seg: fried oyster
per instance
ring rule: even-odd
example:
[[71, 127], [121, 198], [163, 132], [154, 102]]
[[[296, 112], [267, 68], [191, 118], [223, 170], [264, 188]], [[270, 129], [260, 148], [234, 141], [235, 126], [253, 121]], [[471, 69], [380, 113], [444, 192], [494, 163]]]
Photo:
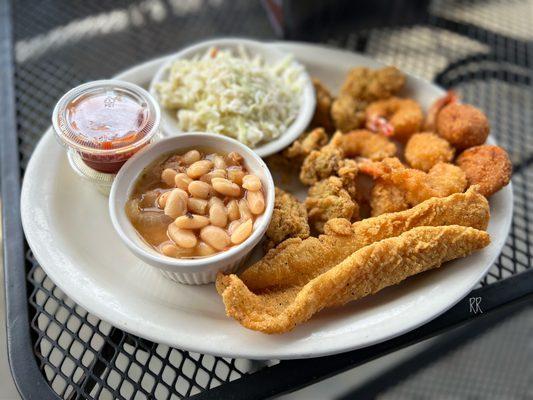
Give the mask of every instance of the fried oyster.
[[358, 205], [344, 188], [342, 179], [336, 176], [332, 176], [314, 184], [309, 190], [307, 199], [305, 201], [305, 205], [307, 209], [310, 223], [317, 232], [323, 233], [324, 229], [324, 224], [329, 220], [335, 218], [344, 218], [350, 221], [354, 216], [358, 217], [359, 210]]
[[303, 184], [308, 185], [312, 185], [323, 179], [330, 177], [331, 175], [335, 175], [339, 168], [341, 162], [344, 158], [344, 154], [343, 150], [334, 144], [331, 143], [318, 150], [314, 150], [305, 158], [300, 171], [300, 179]]
[[286, 149], [283, 152], [283, 156], [288, 159], [301, 163], [312, 151], [317, 150], [324, 146], [328, 143], [329, 138], [324, 128], [320, 127], [303, 134]]
[[331, 118], [331, 108], [333, 101], [333, 97], [327, 88], [317, 79], [313, 77], [313, 85], [315, 90], [316, 96], [316, 106], [314, 115], [311, 122], [311, 126], [316, 127], [321, 127], [327, 132], [331, 133], [334, 129], [333, 122]]
[[304, 239], [310, 236], [310, 229], [307, 220], [307, 213], [305, 205], [300, 202], [291, 194], [276, 187], [275, 192], [275, 198], [273, 214], [268, 228], [266, 232], [267, 240], [265, 244], [265, 249], [271, 249], [283, 241], [289, 238], [297, 238]]

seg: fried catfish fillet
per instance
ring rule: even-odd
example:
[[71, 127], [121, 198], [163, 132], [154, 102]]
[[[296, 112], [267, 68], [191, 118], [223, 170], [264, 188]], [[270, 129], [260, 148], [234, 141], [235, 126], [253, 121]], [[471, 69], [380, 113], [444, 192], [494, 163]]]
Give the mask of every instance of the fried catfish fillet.
[[266, 233], [267, 241], [265, 245], [266, 249], [270, 249], [288, 238], [299, 238], [304, 239], [310, 236], [310, 230], [307, 219], [307, 213], [305, 205], [297, 200], [293, 195], [275, 187], [275, 200], [273, 214], [268, 228]]
[[216, 283], [216, 287], [224, 302], [227, 315], [234, 318], [246, 328], [270, 334], [290, 331], [297, 325], [306, 321], [323, 308], [341, 305], [375, 293], [386, 287], [397, 284], [411, 276], [441, 266], [444, 262], [466, 256], [490, 244], [490, 238], [486, 232], [469, 227], [451, 225], [434, 227], [416, 227], [398, 236], [382, 240], [359, 249], [331, 269], [303, 284], [288, 288], [269, 291], [262, 294], [255, 294], [248, 289], [243, 281], [236, 275], [218, 275]]
[[288, 287], [305, 283], [336, 265], [355, 251], [374, 242], [390, 237], [397, 236], [406, 231], [418, 226], [464, 225], [483, 230], [487, 228], [490, 215], [488, 201], [477, 192], [477, 188], [473, 186], [466, 193], [459, 193], [443, 198], [432, 198], [408, 210], [370, 218], [351, 224], [346, 219], [334, 219], [327, 222], [324, 227], [326, 234], [317, 237], [310, 237], [304, 240], [296, 238], [286, 240], [276, 248], [269, 251], [265, 256], [242, 273], [241, 279], [249, 289], [255, 291], [278, 287]]

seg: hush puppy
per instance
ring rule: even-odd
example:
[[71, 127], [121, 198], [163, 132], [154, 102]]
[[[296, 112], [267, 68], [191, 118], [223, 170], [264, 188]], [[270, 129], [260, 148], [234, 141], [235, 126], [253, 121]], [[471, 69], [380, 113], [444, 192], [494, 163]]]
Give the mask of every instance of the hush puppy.
[[427, 132], [415, 134], [410, 138], [405, 148], [405, 158], [411, 167], [422, 170], [427, 172], [435, 165], [440, 162], [451, 162], [454, 156], [455, 150], [446, 140], [433, 133]]
[[479, 185], [479, 192], [483, 195], [487, 197], [498, 191], [509, 183], [512, 173], [512, 164], [506, 151], [502, 147], [491, 145], [482, 145], [469, 148], [459, 155], [456, 161], [458, 165], [464, 172], [470, 185]]
[[490, 128], [488, 119], [482, 111], [471, 105], [465, 104], [453, 103], [443, 108], [439, 113], [437, 117], [436, 128], [439, 135], [445, 139], [457, 149], [462, 150], [485, 143], [489, 133]]

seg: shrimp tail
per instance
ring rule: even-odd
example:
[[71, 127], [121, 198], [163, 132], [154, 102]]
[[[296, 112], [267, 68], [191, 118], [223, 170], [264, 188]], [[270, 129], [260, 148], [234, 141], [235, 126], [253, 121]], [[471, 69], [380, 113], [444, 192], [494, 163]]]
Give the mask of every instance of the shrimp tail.
[[372, 131], [380, 133], [387, 137], [393, 136], [394, 132], [394, 126], [384, 117], [380, 116], [370, 117], [367, 123], [367, 128]]
[[458, 93], [450, 89], [446, 94], [435, 101], [431, 106], [428, 112], [424, 127], [426, 131], [435, 131], [436, 125], [437, 116], [442, 109], [449, 104], [460, 103], [460, 99]]

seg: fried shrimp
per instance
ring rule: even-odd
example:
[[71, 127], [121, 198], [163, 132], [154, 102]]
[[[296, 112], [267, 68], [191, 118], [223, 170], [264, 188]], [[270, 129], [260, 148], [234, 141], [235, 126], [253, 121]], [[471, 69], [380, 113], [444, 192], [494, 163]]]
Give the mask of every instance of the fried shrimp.
[[265, 247], [268, 249], [275, 247], [276, 245], [289, 238], [299, 238], [304, 239], [310, 236], [310, 229], [307, 220], [307, 213], [305, 205], [297, 200], [293, 195], [275, 187], [275, 197], [274, 208], [271, 220], [266, 233], [267, 241]]
[[467, 182], [465, 174], [460, 168], [454, 165], [440, 162], [430, 169], [428, 173], [415, 169], [407, 168], [401, 164], [400, 160], [393, 158], [387, 158], [380, 162], [369, 162], [360, 164], [360, 171], [373, 177], [378, 178], [395, 186], [404, 192], [407, 203], [411, 206], [418, 204], [432, 197], [445, 197], [455, 193], [464, 191], [467, 186]]
[[362, 127], [366, 120], [365, 110], [369, 103], [377, 100], [389, 98], [394, 95], [404, 87], [406, 78], [404, 74], [394, 67], [387, 67], [376, 70], [363, 67], [358, 67], [350, 70], [343, 84], [338, 98], [332, 103], [331, 114], [335, 127], [344, 132]]
[[295, 141], [283, 152], [283, 156], [289, 159], [300, 163], [314, 150], [318, 150], [328, 143], [328, 136], [324, 128], [320, 127], [321, 128], [316, 128], [309, 132], [303, 134], [300, 138]]
[[402, 141], [407, 140], [414, 132], [419, 132], [422, 126], [424, 118], [421, 106], [415, 100], [393, 97], [388, 99], [374, 102], [367, 107], [366, 112], [366, 127], [373, 132], [379, 132], [386, 136], [390, 136]]
[[367, 158], [373, 161], [378, 161], [388, 157], [392, 157], [396, 155], [397, 151], [397, 146], [387, 138], [381, 135], [376, 134], [367, 130], [356, 130], [343, 134], [337, 131], [330, 141], [337, 146], [342, 148], [346, 157], [356, 157], [358, 156]]
[[374, 217], [387, 213], [397, 212], [406, 210], [409, 208], [404, 191], [393, 184], [384, 180], [378, 179], [372, 189], [370, 197], [371, 216]]
[[436, 126], [437, 133], [457, 149], [460, 150], [479, 145], [484, 144], [488, 136], [490, 128], [488, 119], [482, 111], [471, 105], [465, 104], [452, 103], [443, 108], [437, 115]]
[[434, 227], [428, 226], [416, 227], [396, 237], [391, 237], [369, 245], [356, 251], [334, 267], [312, 279], [295, 286], [259, 294], [253, 293], [237, 275], [217, 275], [216, 287], [223, 300], [227, 315], [232, 317], [247, 328], [270, 334], [290, 331], [297, 325], [306, 321], [322, 309], [347, 303], [375, 293], [386, 287], [397, 284], [410, 276], [438, 267], [447, 261], [466, 256], [490, 244], [489, 234], [473, 228], [455, 225]]
[[324, 224], [329, 220], [335, 218], [344, 218], [350, 221], [354, 215], [358, 216], [359, 209], [357, 203], [353, 201], [349, 193], [344, 189], [342, 179], [336, 176], [332, 176], [319, 182], [310, 187], [305, 204], [308, 212], [309, 220], [315, 230], [320, 233], [324, 233]]
[[441, 110], [447, 105], [459, 102], [459, 97], [455, 92], [450, 90], [443, 96], [437, 99], [431, 106], [427, 114], [424, 126], [424, 131], [436, 132], [436, 123], [437, 117]]
[[317, 79], [313, 77], [313, 85], [315, 90], [316, 96], [316, 106], [314, 115], [311, 122], [311, 126], [316, 127], [321, 127], [327, 132], [332, 132], [334, 128], [333, 122], [331, 116], [331, 109], [333, 101], [333, 97], [327, 88]]
[[487, 197], [495, 193], [510, 182], [512, 171], [512, 164], [506, 151], [502, 147], [491, 145], [482, 145], [469, 148], [457, 157], [457, 164], [465, 173], [469, 184], [474, 185], [479, 185], [480, 193]]
[[453, 147], [444, 139], [433, 133], [427, 132], [423, 133], [415, 133], [409, 140], [405, 148], [405, 158], [411, 167], [422, 170], [427, 172], [435, 165], [439, 162], [451, 162], [453, 159], [455, 151]]
[[319, 150], [314, 150], [304, 159], [300, 173], [300, 179], [303, 184], [308, 185], [312, 185], [321, 180], [333, 175], [338, 171], [340, 163], [344, 157], [344, 153], [342, 149], [334, 144], [330, 143]]
[[476, 186], [464, 193], [459, 193], [443, 198], [432, 198], [410, 209], [400, 212], [385, 214], [378, 217], [365, 219], [350, 225], [349, 221], [342, 219], [331, 219], [324, 226], [325, 234], [318, 237], [310, 237], [304, 240], [294, 238], [285, 241], [243, 272], [241, 278], [251, 291], [264, 291], [271, 288], [301, 285], [333, 267], [358, 249], [380, 240], [398, 235], [417, 226], [463, 225], [485, 230], [489, 220], [489, 207], [487, 199], [476, 191]]

